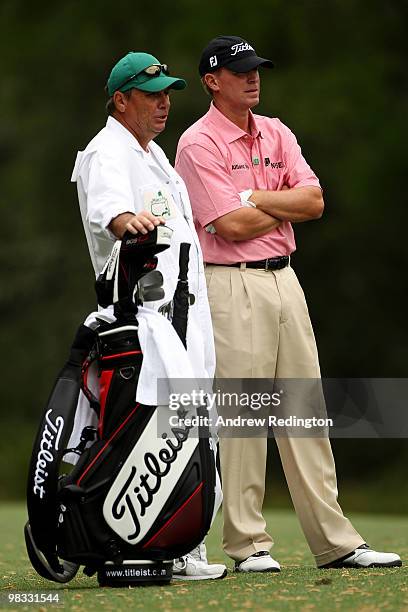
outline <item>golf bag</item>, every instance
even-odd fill
[[[190,427],[174,426],[168,435],[160,431],[159,411],[167,408],[138,404],[135,398],[143,357],[138,334],[138,305],[164,297],[162,274],[156,268],[156,254],[170,245],[171,230],[162,225],[145,236],[126,233],[122,241],[117,241],[96,285],[98,303],[105,307],[113,303],[115,319],[112,324],[100,319],[96,330],[81,324],[74,340],[69,357],[57,379],[43,415],[33,449],[27,488],[28,521],[24,529],[28,554],[34,568],[42,577],[62,583],[72,580],[81,564],[87,576],[97,573],[100,585],[118,586],[151,582],[168,583],[172,575],[172,560],[187,553],[200,543],[210,527],[215,502],[215,459],[207,431],[193,436]],[[189,244],[180,244],[180,276],[171,308],[173,324],[181,340],[185,345],[188,310],[191,299],[188,292],[187,276]],[[97,418],[97,427],[85,426],[76,448],[67,448],[75,418],[81,388]],[[91,390],[88,378],[93,367],[100,393]],[[68,472],[64,460],[68,453],[77,457],[76,464]],[[206,407],[196,409],[197,416],[205,415]]]

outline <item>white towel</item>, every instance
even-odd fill
[[[190,393],[203,389],[207,392],[211,391],[211,381],[206,373],[199,348],[194,342],[194,333],[189,333],[190,351],[186,350],[170,321],[153,309],[139,306],[137,316],[138,332],[143,358],[136,394],[136,401],[148,405],[169,405],[170,394]],[[86,426],[95,425],[95,413],[90,407],[88,401],[81,391],[79,399],[72,433],[67,447],[76,447],[79,443],[82,430]],[[98,328],[98,318],[110,323],[116,320],[113,313],[114,308],[110,307],[90,314],[83,323],[92,329]],[[97,396],[97,389],[96,368],[91,366],[88,376],[88,385]],[[78,457],[71,453],[64,458],[70,463],[75,463]],[[160,391],[158,395],[158,383]]]

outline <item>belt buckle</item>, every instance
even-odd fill
[[[268,269],[269,262],[269,258],[268,258],[264,260],[266,261],[265,262],[264,271],[268,271],[269,267]]]

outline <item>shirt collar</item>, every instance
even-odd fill
[[[130,131],[117,120],[113,116],[109,116],[106,123],[106,127],[110,130],[114,131],[117,134],[125,141],[127,142],[130,147],[141,153],[145,152],[144,151],[137,139],[133,135]]]
[[[237,126],[222,113],[217,108],[212,101],[207,116],[210,121],[217,129],[221,131],[228,143],[230,143],[243,137],[248,136],[247,132],[246,132]],[[261,131],[258,126],[254,115],[250,109],[249,111],[250,117],[249,121],[251,130],[251,134],[253,138],[262,137]]]

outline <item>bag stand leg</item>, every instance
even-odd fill
[[[72,580],[76,574],[79,568],[78,564],[66,561],[60,560],[55,556],[55,563],[60,566],[58,570],[54,567],[52,567],[49,561],[36,545],[33,538],[29,522],[27,522],[24,529],[25,539],[29,558],[33,566],[37,573],[48,580],[60,583],[66,583]]]

